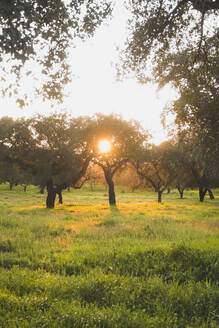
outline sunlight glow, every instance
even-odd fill
[[[111,148],[111,145],[110,141],[106,140],[108,139],[104,139],[100,141],[99,140],[98,147],[100,151],[100,152],[105,153],[109,152]]]
[[[168,86],[157,92],[157,85],[152,83],[144,84],[138,84],[135,78],[130,78],[122,80],[117,79],[115,64],[119,61],[118,50],[125,42],[127,35],[126,22],[129,17],[129,13],[125,7],[124,1],[115,1],[114,15],[108,24],[103,24],[96,32],[94,38],[84,41],[76,40],[75,47],[69,49],[69,64],[73,73],[72,80],[64,89],[66,96],[63,100],[63,104],[51,103],[46,101],[42,101],[41,97],[35,97],[34,85],[39,90],[41,81],[36,80],[36,78],[41,78],[39,67],[30,62],[28,68],[32,73],[24,78],[21,83],[22,87],[19,92],[19,98],[24,99],[26,94],[34,102],[20,110],[15,96],[0,98],[0,118],[3,116],[10,116],[15,119],[19,117],[30,117],[38,114],[47,115],[62,112],[69,114],[75,117],[82,116],[91,116],[98,112],[107,115],[114,113],[120,115],[125,120],[129,120],[134,119],[140,122],[143,128],[150,130],[155,144],[159,144],[168,138],[168,134],[161,124],[161,114],[163,108],[169,107],[174,99],[177,99],[177,91]],[[105,153],[109,151],[106,140],[103,142],[103,146],[98,147],[100,152]],[[170,117],[170,122],[175,120]],[[169,123],[169,118],[166,117],[167,122]]]

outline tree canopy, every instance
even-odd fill
[[[97,114],[92,123],[91,146],[93,157],[93,162],[103,169],[104,175],[109,188],[109,201],[110,205],[115,205],[116,201],[113,178],[117,171],[121,169],[134,156],[136,152],[148,138],[148,133],[144,131],[138,122],[134,121],[125,121],[120,116],[112,115],[107,115]],[[106,152],[101,151],[98,147],[98,142],[102,140],[107,140],[111,144],[111,148]]]
[[[131,0],[126,2],[128,8],[131,13],[131,17],[129,21],[129,30],[130,32],[123,55],[123,68],[126,72],[131,70],[135,71],[140,80],[143,81],[149,77],[154,73],[159,83],[161,77],[157,72],[160,66],[165,65],[165,62],[174,56],[174,54],[185,51],[190,58],[191,62],[195,63],[201,53],[209,59],[214,51],[218,37],[218,29],[217,20],[219,8],[219,1],[193,0],[180,0],[176,1],[162,0],[151,1],[147,0],[140,1],[136,0]],[[194,54],[192,57],[191,52]]]
[[[36,79],[36,75],[32,71],[35,64],[43,77],[40,78],[43,81],[40,89],[35,90],[38,95],[40,94],[44,98],[55,99],[62,102],[62,86],[69,81],[70,75],[70,70],[67,57],[68,57],[69,45],[74,46],[74,39],[93,35],[95,30],[103,21],[107,17],[112,13],[111,1],[82,0],[78,1],[74,0],[51,0],[47,1],[41,0],[1,0],[0,5],[0,45],[1,75],[1,80],[3,87],[3,94],[7,93],[16,97],[22,106],[25,102],[25,99],[20,99],[18,93],[21,93],[22,87],[20,80],[25,74],[30,77],[32,74]],[[10,78],[7,76],[10,71]]]
[[[154,189],[154,190],[158,195],[158,202],[162,202],[162,194],[167,188],[171,186],[173,182],[176,178],[175,161],[175,150],[171,142],[165,142],[158,146],[152,145],[148,145],[140,150],[133,159],[132,163],[133,163],[137,173],[142,181],[144,185]]]

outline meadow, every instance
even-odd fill
[[[0,327],[11,328],[19,327],[68,328],[163,328],[168,327],[179,328],[215,328],[219,326],[219,190],[214,190],[216,199],[212,201],[207,197],[203,204],[199,202],[197,191],[186,191],[182,201],[176,191],[164,195],[162,204],[156,203],[157,197],[155,193],[143,191],[131,192],[127,189],[116,188],[117,207],[109,208],[107,195],[101,185],[92,192],[87,185],[81,190],[72,190],[63,192],[64,203],[51,210],[45,208],[45,195],[41,195],[37,187],[29,187],[26,193],[19,185],[10,192],[7,184],[1,184],[0,189]]]

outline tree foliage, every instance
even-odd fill
[[[119,170],[124,167],[127,162],[131,160],[138,148],[141,147],[144,142],[146,142],[148,135],[141,127],[138,122],[134,121],[127,121],[123,120],[120,116],[112,115],[108,115],[97,114],[94,120],[92,128],[93,133],[91,141],[92,148],[93,154],[93,162],[102,168],[104,173],[105,178],[109,188],[109,201],[110,205],[115,205],[116,201],[113,178],[116,173]],[[111,147],[110,151],[105,153],[101,152],[98,148],[98,142],[103,139],[107,139],[111,143]]]
[[[151,1],[147,0],[137,1],[139,0],[131,0],[126,2],[131,15],[129,22],[129,28],[130,32],[123,55],[123,70],[127,71],[134,70],[141,81],[148,77],[153,71],[159,83],[161,77],[158,73],[160,66],[165,66],[165,63],[176,54],[183,51],[187,53],[194,65],[201,53],[207,58],[211,57],[212,53],[217,45],[218,33],[217,17],[219,9],[219,1],[195,0],[180,0],[176,1],[162,0]],[[190,57],[192,51],[195,55]],[[181,64],[183,65],[182,57]]]
[[[76,38],[84,38],[87,36],[91,36],[104,19],[110,15],[112,10],[110,1],[82,0],[78,1],[74,0],[38,0],[34,1],[30,0],[1,0],[0,5],[0,59],[2,63],[1,81],[4,82],[4,86],[3,93],[7,92],[17,97],[17,93],[22,90],[22,82],[19,89],[20,79],[24,70],[29,77],[33,74],[33,65],[37,65],[42,75],[42,88],[35,91],[46,98],[62,101],[62,85],[69,81],[70,73],[67,57],[69,48],[73,46]],[[22,106],[25,100],[18,97],[18,101]],[[7,77],[10,71],[10,78]]]
[[[170,142],[165,142],[158,146],[152,145],[150,147],[144,148],[139,152],[133,162],[137,172],[145,187],[153,188],[158,195],[158,202],[162,202],[162,194],[166,189],[172,185],[176,178],[175,161],[175,150]]]

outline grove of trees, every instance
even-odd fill
[[[54,114],[47,117],[41,115],[27,119],[14,119],[6,117],[0,118],[0,183],[8,182],[11,189],[14,184],[22,184],[26,188],[29,183],[47,188],[47,195],[46,204],[47,208],[54,208],[56,195],[60,196],[58,201],[62,204],[62,190],[70,187],[79,188],[87,181],[92,181],[92,172],[94,172],[93,179],[100,179],[100,173],[94,169],[94,165],[102,170],[108,188],[110,205],[116,205],[116,198],[114,186],[114,179],[118,173],[128,170],[136,173],[129,176],[125,183],[134,186],[137,180],[142,188],[154,189],[158,194],[158,202],[162,202],[162,193],[169,188],[177,188],[182,199],[184,188],[199,188],[200,201],[204,200],[206,192],[211,192],[211,187],[219,187],[219,173],[216,161],[210,161],[209,165],[202,158],[203,154],[196,145],[196,139],[191,136],[185,140],[173,139],[158,146],[149,143],[149,133],[143,129],[137,121],[125,121],[120,116],[96,114],[92,117],[83,117],[73,118],[64,114]],[[102,151],[98,145],[101,140],[107,140],[110,144],[110,150]]]
[[[93,117],[72,118],[62,114],[55,114],[48,117],[41,116],[16,120],[6,117],[0,118],[0,182],[8,182],[11,189],[14,184],[23,184],[24,188],[31,183],[47,189],[47,208],[54,208],[56,193],[62,203],[62,190],[68,187],[80,188],[92,173],[91,164],[102,168],[109,191],[109,205],[116,205],[114,182],[117,173],[134,169],[138,177],[138,184],[145,187],[152,188],[158,193],[158,202],[162,200],[162,193],[169,188],[177,188],[182,198],[185,188],[198,188],[200,201],[204,200],[206,192],[211,193],[211,188],[219,186],[219,31],[218,22],[219,0],[180,0],[176,1],[162,0],[150,1],[126,0],[125,4],[130,14],[128,25],[129,33],[121,55],[121,62],[118,66],[118,74],[122,76],[133,71],[141,83],[145,83],[149,80],[155,81],[159,87],[170,84],[178,91],[178,98],[167,108],[164,114],[170,112],[175,115],[174,127],[168,127],[172,139],[158,146],[149,143],[149,134],[135,121],[125,121],[119,116],[98,114]],[[1,0],[0,5],[0,27],[1,90],[3,95],[9,94],[17,98],[18,103],[22,106],[28,101],[28,95],[20,96],[22,88],[21,83],[23,74],[34,75],[33,64],[38,65],[42,79],[41,87],[34,91],[44,98],[62,100],[62,86],[70,80],[70,68],[68,62],[68,54],[76,39],[83,39],[93,35],[97,27],[112,14],[113,1],[104,1],[89,0],[45,1]],[[102,139],[107,139],[111,147],[110,151],[104,152],[98,148],[98,142]]]

